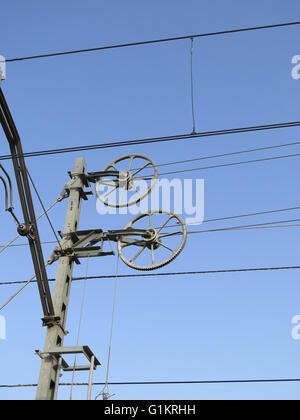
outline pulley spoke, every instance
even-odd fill
[[[131,157],[129,166],[128,171],[131,171],[132,166],[134,158],[134,155],[132,156]]]
[[[140,241],[132,242],[127,242],[121,245],[121,248],[123,248],[134,245],[135,246],[143,246],[145,245],[145,241],[143,240],[138,240]]]
[[[150,165],[152,164],[149,162],[147,163],[142,167],[132,174],[133,177],[139,173],[143,170]]]
[[[149,227],[152,228],[153,228],[152,223],[152,214],[150,211],[149,216]]]
[[[142,249],[136,254],[134,258],[129,261],[132,263],[141,255],[141,253],[146,249],[146,245],[144,245]]]
[[[176,253],[176,250],[174,250],[167,246],[161,242],[159,242],[161,246],[162,246],[172,252],[173,254]]]
[[[152,265],[155,265],[154,252],[154,246],[152,243],[151,247],[152,259]]]
[[[100,196],[104,199],[107,197],[118,188],[117,187],[116,185],[113,189],[107,192],[103,195]]]
[[[174,219],[174,215],[171,215],[162,226],[158,229],[157,233],[161,233],[160,232],[169,222],[173,217]]]

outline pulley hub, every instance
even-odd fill
[[[23,223],[25,224],[19,224],[17,230],[18,234],[21,236],[28,236],[33,234],[34,233],[34,229],[32,225]]]
[[[120,171],[119,178],[120,187],[125,189],[128,190],[132,189],[134,185],[133,177],[130,171]]]
[[[146,245],[150,250],[152,246],[154,249],[158,249],[160,245],[159,240],[159,236],[157,232],[154,228],[151,228],[147,229],[145,234],[143,236],[144,241],[146,242]]]

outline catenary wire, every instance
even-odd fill
[[[274,228],[293,227],[300,226],[299,224],[295,224],[281,225],[279,224],[286,223],[291,223],[300,221],[299,217],[298,219],[293,219],[282,221],[275,221],[256,224],[242,225],[238,226],[234,226],[219,228],[204,230],[191,231],[187,231],[187,234],[197,234],[214,232],[218,232],[233,231],[246,229],[259,229],[268,227],[269,228]],[[172,233],[172,232],[167,234],[167,236],[176,236],[181,234],[181,232],[176,232]],[[166,226],[165,229],[166,229],[172,226]],[[177,225],[173,225],[172,227],[178,227]]]
[[[31,56],[12,58],[6,59],[6,62],[14,62],[37,59],[54,57],[75,54],[93,52],[121,48],[138,46],[154,44],[183,40],[191,38],[200,38],[207,37],[230,34],[261,30],[288,27],[299,25],[300,24],[299,20],[294,22],[291,22],[269,25],[242,28],[198,34],[182,36],[157,39],[153,40],[132,42],[133,43],[126,43],[95,47],[93,48],[81,49],[58,52]]]
[[[209,223],[219,221],[229,220],[238,218],[251,217],[261,215],[271,214],[284,212],[288,211],[292,211],[299,210],[300,206],[289,208],[283,209],[279,209],[249,213],[236,215],[217,218],[214,218],[203,220],[202,224],[203,223]],[[200,223],[198,222],[193,222],[186,225],[190,226],[197,225]],[[171,225],[167,227],[175,227],[178,225]],[[28,244],[23,244],[26,245]]]
[[[278,156],[258,159],[229,163],[214,165],[203,167],[198,168],[184,169],[180,170],[161,173],[160,176],[164,176],[178,174],[192,172],[203,170],[213,169],[241,165],[253,163],[257,163],[262,162],[276,160],[289,158],[298,157],[300,156],[300,152],[295,154],[284,155]]]
[[[287,383],[300,382],[300,378],[283,378],[279,379],[248,379],[226,380],[195,380],[161,381],[114,381],[108,383],[112,386],[131,385],[173,385],[196,384],[209,384],[237,384],[272,383]],[[20,388],[37,387],[37,384],[5,384],[0,386],[0,388]],[[91,385],[96,386],[101,386],[106,384],[103,382],[95,382]],[[72,386],[87,386],[89,383],[76,383]],[[71,383],[60,383],[59,386],[71,386]]]
[[[189,140],[223,135],[244,133],[262,131],[286,128],[299,127],[300,125],[300,121],[291,122],[271,124],[238,128],[199,132],[192,134],[189,133],[169,136],[148,138],[122,141],[117,142],[103,143],[91,145],[79,146],[54,149],[43,150],[32,152],[23,153],[22,157],[26,158],[33,157],[37,157],[60,154],[77,152],[119,147],[147,144],[151,144],[165,142]],[[0,161],[13,159],[11,155],[0,155]]]
[[[232,230],[236,230],[250,228],[254,227],[257,228],[268,226],[273,227],[277,227],[275,226],[270,226],[274,224],[276,224],[275,225],[283,223],[291,223],[300,221],[300,218],[296,218],[298,219],[293,219],[281,221],[263,222],[265,223],[253,224],[227,227],[214,229],[205,230],[189,231],[186,233],[191,234],[206,233],[211,232],[215,232]],[[287,225],[285,226],[289,226],[291,225]]]
[[[262,267],[246,268],[228,269],[208,270],[196,271],[174,272],[159,273],[155,273],[131,274],[118,275],[118,278],[132,278],[163,277],[172,276],[195,275],[209,274],[230,273],[268,271],[295,270],[300,269],[300,266],[280,266],[278,267]],[[72,282],[86,280],[114,279],[116,275],[97,275],[99,276],[81,277],[73,277]],[[26,281],[15,281],[11,282],[4,282],[0,283],[0,286],[5,285],[9,285],[24,284]],[[53,282],[56,280],[54,278],[48,280],[49,282]],[[37,283],[33,279],[32,283]]]
[[[224,217],[218,218],[207,219],[202,223],[204,223],[227,220],[231,219],[247,217],[261,215],[274,213],[278,213],[288,211],[292,211],[300,209],[300,206],[296,206],[298,207],[294,207],[283,209],[279,209],[264,211],[237,215]],[[194,224],[192,223],[188,224],[190,225]]]
[[[214,155],[204,156],[196,158],[177,161],[174,161],[166,163],[156,164],[157,167],[162,167],[181,164],[188,163],[190,163],[203,160],[212,159],[237,155],[242,154],[268,150],[274,149],[299,145],[300,143],[298,140],[297,142],[268,146],[263,147],[244,150],[239,151],[220,154]],[[134,170],[136,169],[131,169]]]

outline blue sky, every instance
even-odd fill
[[[119,283],[111,364],[111,381],[207,380],[300,377],[298,358],[300,342],[291,339],[291,317],[300,313],[298,271],[288,271],[122,279]],[[192,129],[190,87],[190,40],[7,64],[7,78],[2,87],[21,135],[24,152],[122,140],[189,133]],[[31,0],[7,2],[1,9],[0,54],[10,58],[112,44],[217,31],[300,20],[299,2],[295,0],[211,1],[182,0],[148,1],[53,1],[47,4]],[[195,40],[194,62],[196,123],[198,131],[213,130],[299,120],[299,82],[291,79],[292,57],[300,52],[300,27],[291,27],[199,39]],[[26,161],[46,206],[53,202],[66,182],[75,157],[85,157],[90,171],[100,170],[113,159],[126,153],[144,153],[158,164],[173,161],[299,141],[299,127],[279,130],[223,136],[169,143],[33,158]],[[299,174],[298,157],[260,163],[194,172],[178,177],[203,178],[205,182],[205,215],[206,219],[298,206]],[[298,227],[210,233],[190,236],[182,255],[160,272],[298,265]],[[40,362],[33,350],[43,348],[45,332],[40,321],[42,314],[36,285],[30,285],[3,313],[7,322],[7,340],[1,340],[0,384],[37,383]],[[299,384],[254,384],[250,385],[191,385],[110,387],[117,399],[299,399]],[[87,285],[87,294],[80,342],[91,347],[104,365],[95,373],[95,381],[102,382],[105,378],[113,289],[112,280],[92,280]],[[28,247],[16,247],[1,254],[1,281],[27,280],[33,273]],[[72,289],[66,345],[75,345],[83,283],[75,282]],[[209,223],[204,226],[211,229],[244,224],[299,218],[298,211],[252,217],[236,221]],[[212,160],[211,165],[299,152],[299,145],[272,151],[252,153],[248,156]],[[89,276],[114,274],[116,269],[115,257],[91,260],[88,272]],[[130,216],[97,216],[95,225],[104,229],[122,228]],[[1,389],[0,399],[34,399],[35,389]],[[15,234],[15,224],[3,210],[1,214],[1,243],[7,243]],[[91,227],[94,199],[83,205],[80,226],[83,230]],[[66,207],[65,201],[50,213],[56,230],[63,229]],[[48,225],[44,219],[39,225],[42,241],[54,240]],[[16,286],[1,286],[1,303],[16,291]],[[8,154],[8,144],[1,133],[1,155]],[[181,170],[205,165],[198,162],[175,167]],[[74,398],[85,399],[85,389],[75,389]],[[75,268],[74,276],[84,275],[85,263]],[[52,251],[53,245],[44,245],[45,259]],[[59,398],[68,398],[69,390],[62,387]],[[120,274],[130,274],[131,270],[121,263]],[[76,375],[76,381],[87,381],[86,375]],[[54,266],[48,270],[50,278],[56,276]],[[6,168],[13,174],[10,162],[5,162]],[[65,374],[62,381],[69,382],[71,378]],[[37,215],[42,211],[36,201]],[[16,198],[16,212],[21,213]],[[93,396],[101,390],[95,387]]]

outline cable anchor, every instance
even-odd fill
[[[32,238],[33,240],[34,236],[34,228],[32,224],[29,224],[23,223],[18,225],[17,231],[20,236]]]

